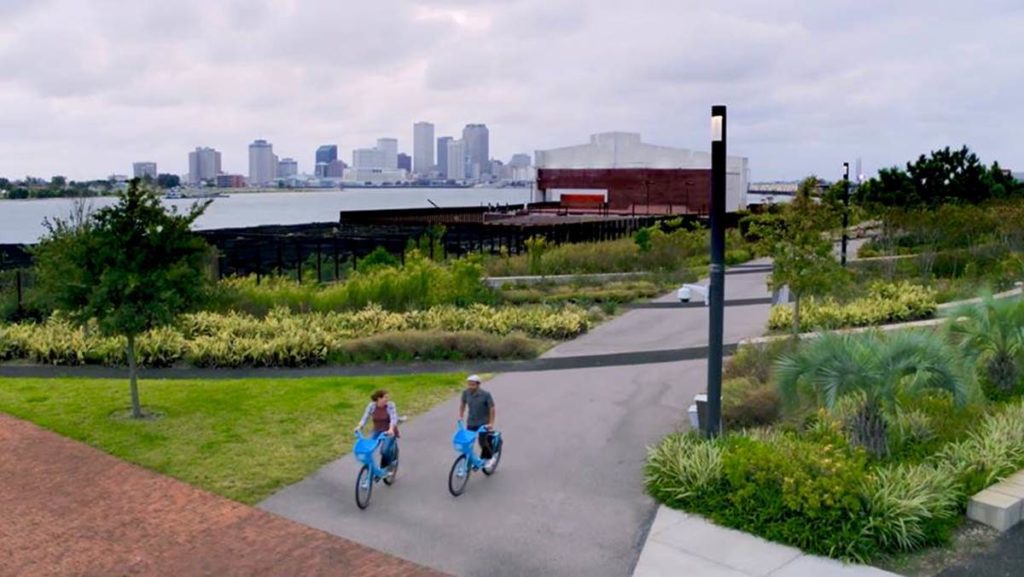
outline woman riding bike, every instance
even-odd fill
[[[394,457],[397,447],[397,440],[400,436],[398,429],[399,418],[395,403],[390,401],[388,391],[382,389],[374,392],[371,396],[371,401],[368,405],[355,431],[360,431],[365,425],[368,420],[372,419],[374,435],[381,434],[385,435],[381,447],[381,457],[380,468],[386,470]]]

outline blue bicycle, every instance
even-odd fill
[[[448,483],[449,490],[452,495],[457,497],[463,493],[468,483],[471,472],[477,470],[482,470],[485,475],[492,475],[496,470],[501,458],[503,445],[501,434],[496,431],[491,431],[492,460],[488,462],[475,455],[474,448],[479,433],[486,428],[486,426],[476,430],[467,429],[460,419],[457,423],[457,430],[452,439],[453,446],[458,455],[454,462],[450,471]]]
[[[369,437],[364,436],[361,431],[356,431],[356,440],[353,450],[357,460],[363,464],[357,476],[355,490],[356,505],[361,509],[366,509],[369,504],[374,484],[379,481],[383,481],[387,485],[392,485],[395,481],[398,469],[399,455],[397,440],[393,440],[392,458],[386,469],[380,468],[375,461],[375,456],[387,435],[383,433],[377,433]]]

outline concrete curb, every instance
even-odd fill
[[[660,506],[633,572],[633,577],[673,577],[684,574],[714,577],[894,577],[894,574],[870,566],[846,564],[831,559],[804,554],[799,549],[771,542],[750,534],[718,526],[699,516]]]

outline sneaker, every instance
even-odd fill
[[[488,469],[492,469],[496,464],[496,457],[492,457],[486,461],[484,467]]]

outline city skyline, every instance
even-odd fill
[[[778,6],[742,0],[724,6],[681,0],[641,0],[628,6],[600,4],[593,0],[466,2],[462,0],[397,0],[388,4],[285,0],[222,3],[193,0],[125,4],[93,0],[13,0],[0,7],[0,59],[5,71],[0,113],[0,174],[10,177],[63,175],[79,181],[129,171],[133,162],[155,161],[164,173],[187,174],[185,151],[204,145],[222,151],[225,171],[245,173],[246,143],[263,136],[311,173],[311,151],[324,142],[336,143],[346,153],[388,135],[397,135],[406,154],[413,154],[411,125],[424,118],[435,125],[435,135],[453,135],[468,122],[485,122],[493,134],[490,157],[507,160],[512,154],[565,146],[596,132],[616,130],[642,133],[648,142],[697,150],[707,150],[710,105],[729,105],[730,151],[750,158],[755,180],[790,180],[812,173],[835,179],[843,162],[862,157],[865,173],[906,162],[937,148],[967,144],[987,163],[996,161],[1019,172],[1024,164],[1024,146],[1012,131],[1024,118],[1014,99],[1024,84],[1018,64],[1024,52],[1017,35],[1024,21],[1024,5],[1006,0],[936,5],[917,0],[900,3],[793,0]],[[337,22],[361,22],[341,38],[333,33]]]

